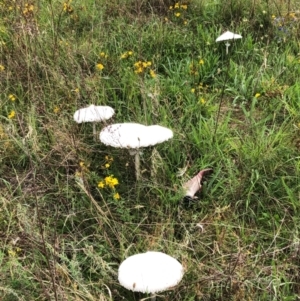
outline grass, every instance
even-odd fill
[[[299,275],[299,232],[300,150],[299,79],[300,64],[299,43],[299,1],[212,1],[194,0],[176,3],[172,1],[111,1],[101,0],[32,2],[1,0],[0,6],[0,297],[2,301],[31,300],[139,300],[146,296],[128,291],[119,285],[117,275],[119,263],[130,255],[149,250],[162,251],[177,258],[185,268],[184,278],[176,288],[160,294],[164,300],[285,300],[298,300],[300,296]],[[117,113],[109,123],[124,122],[156,123],[171,128],[175,134],[173,139],[152,149],[145,149],[141,157],[143,181],[136,183],[133,157],[129,157],[127,150],[114,149],[93,141],[91,124],[76,124],[73,120],[74,111],[89,104],[111,105]],[[182,203],[182,183],[202,168],[213,167],[214,173],[205,183],[198,200],[188,206]],[[215,39],[226,29],[241,34],[243,38],[230,44],[228,56],[223,43],[215,43]],[[97,184],[111,175],[119,183],[101,188]],[[139,70],[134,64],[140,61],[151,64]],[[186,167],[186,172],[179,178],[176,173]],[[97,124],[98,132],[105,125]]]

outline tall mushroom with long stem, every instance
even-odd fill
[[[149,252],[132,255],[122,262],[118,270],[118,279],[120,284],[127,289],[134,292],[151,293],[151,300],[155,300],[156,296],[155,294],[159,292],[165,291],[174,287],[180,282],[184,274],[184,270],[182,265],[177,260],[171,256],[161,252],[151,251],[147,251]]]
[[[79,123],[88,122],[92,122],[93,126],[93,136],[95,142],[96,140],[96,127],[95,123],[98,122],[104,121],[110,119],[114,114],[114,109],[108,106],[100,106],[90,105],[90,106],[83,108],[80,109],[75,112],[73,117],[75,122]]]
[[[233,33],[234,32],[227,31],[226,32],[219,36],[216,40],[216,42],[218,42],[225,41],[226,43],[225,42],[226,48],[226,54],[228,54],[228,49],[230,45],[229,41],[232,40],[241,39],[242,37],[241,35]]]
[[[140,171],[140,153],[141,149],[146,147],[153,146],[168,140],[172,138],[173,134],[172,130],[162,126],[156,125],[152,125],[148,126],[136,123],[119,123],[110,125],[102,129],[100,133],[100,141],[106,145],[111,146],[117,148],[124,148],[128,149],[130,154],[135,156],[135,165],[136,179],[139,180],[141,176]]]

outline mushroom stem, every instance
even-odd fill
[[[129,152],[129,154],[133,156],[134,154],[135,158],[134,158],[135,160],[135,170],[136,180],[139,181],[141,177],[140,168],[140,153],[138,149],[130,149]]]
[[[228,51],[230,44],[231,43],[227,42],[225,43],[226,47],[226,54],[228,54]]]
[[[92,123],[93,129],[93,139],[96,143],[97,140],[96,133],[96,126],[95,122]]]
[[[140,155],[138,150],[135,154],[135,166],[136,180],[139,181],[141,176],[140,171]]]

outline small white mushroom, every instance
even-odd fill
[[[114,114],[114,109],[108,106],[99,106],[91,105],[87,107],[77,110],[74,114],[74,121],[78,123],[88,122],[92,122],[93,124],[93,135],[95,141],[96,134],[96,130],[95,123],[98,122],[104,121],[110,119]]]
[[[157,125],[146,126],[141,124],[135,123],[121,123],[109,125],[101,130],[100,134],[100,141],[105,144],[117,148],[128,148],[130,155],[135,155],[135,161],[136,179],[139,180],[140,178],[140,149],[146,147],[155,145],[161,143],[170,139],[173,137],[173,131],[167,128]]]
[[[241,39],[242,37],[241,35],[233,33],[234,32],[227,31],[226,32],[219,36],[216,40],[216,42],[226,41],[225,46],[226,44],[226,54],[228,54],[228,49],[230,45],[229,40]]]
[[[182,279],[184,272],[183,266],[174,258],[162,252],[149,251],[147,252],[134,255],[129,257],[120,264],[118,271],[118,279],[120,284],[127,289],[135,292],[150,293],[153,295],[152,300],[155,300],[155,293],[170,289],[177,285]]]

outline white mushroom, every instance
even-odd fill
[[[150,251],[134,255],[129,257],[120,264],[118,272],[118,279],[120,284],[127,289],[136,292],[149,293],[153,294],[170,289],[177,285],[182,279],[184,272],[183,266],[174,258],[162,252]],[[153,300],[156,298],[153,295]]]
[[[93,136],[95,140],[96,134],[96,130],[95,123],[98,122],[104,121],[111,118],[114,114],[114,109],[108,106],[99,106],[91,105],[87,107],[77,110],[74,114],[74,121],[78,123],[88,122],[92,122],[93,124]]]
[[[219,36],[216,40],[216,42],[226,41],[225,46],[226,44],[226,54],[228,54],[228,49],[230,45],[229,40],[241,39],[242,37],[241,35],[233,33],[234,32],[227,31],[226,32]]]
[[[136,179],[139,180],[140,178],[140,149],[146,147],[155,145],[161,143],[170,139],[173,137],[173,133],[170,129],[157,125],[146,126],[141,124],[135,123],[121,123],[109,125],[101,130],[100,134],[100,138],[101,142],[107,145],[117,148],[128,148],[131,155],[135,155],[135,161]]]

